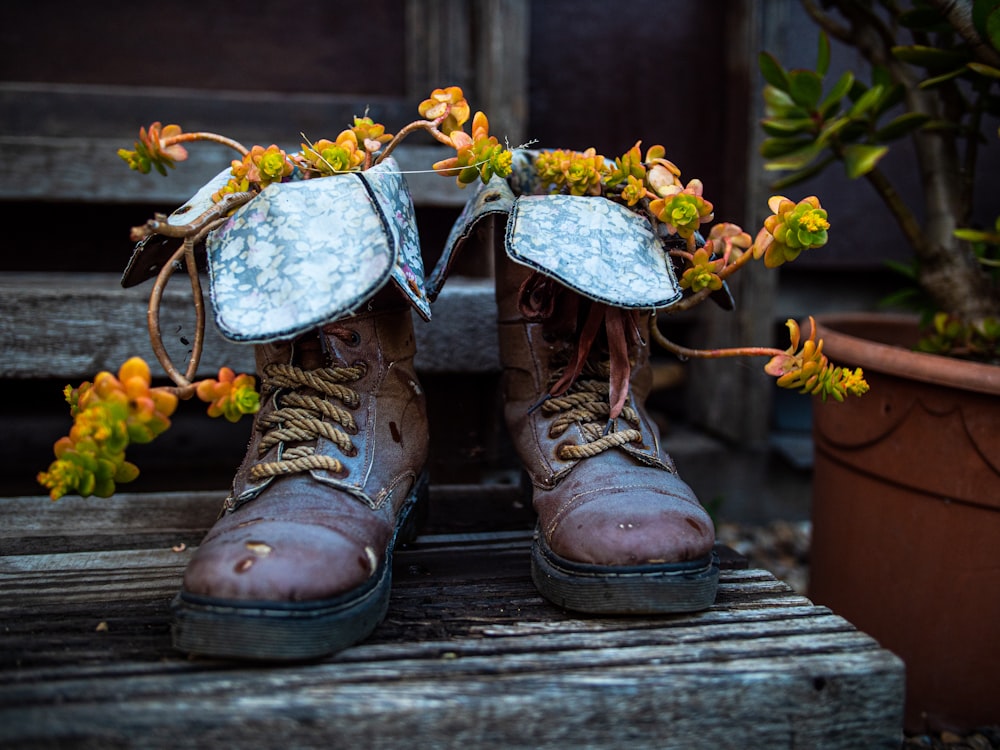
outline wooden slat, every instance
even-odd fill
[[[155,174],[143,175],[130,169],[117,155],[118,148],[132,146],[130,139],[25,137],[0,135],[0,159],[6,160],[6,167],[0,174],[0,200],[22,201],[33,200],[97,203],[150,203],[167,213],[185,202],[213,177],[228,166],[236,153],[211,144],[197,144],[189,149],[189,159],[181,163],[165,177]],[[432,164],[448,155],[446,147],[403,145],[392,154],[405,174],[415,204],[419,206],[463,206],[470,194],[457,187],[454,181],[429,171]],[[286,135],[283,131],[278,138],[266,139],[268,145],[276,140],[286,150],[297,151],[300,147],[295,134]]]
[[[145,324],[150,284],[122,290],[115,275],[107,274],[0,273],[0,348],[5,353],[0,363],[0,378],[89,378],[102,369],[115,371],[129,356],[142,356],[155,366]],[[434,305],[432,323],[416,320],[417,364],[422,372],[496,372],[499,368],[495,324],[495,304],[490,280],[452,279]],[[183,370],[186,347],[179,342],[181,336],[190,339],[193,325],[189,285],[181,276],[167,286],[161,318],[164,332],[180,331],[163,339]],[[252,347],[223,340],[211,322],[207,327],[205,350],[200,375],[215,374],[225,364],[239,371],[254,371]]]
[[[0,556],[0,665],[6,676],[0,688],[0,743],[9,748],[68,743],[78,746],[204,747],[214,742],[301,746],[330,745],[441,747],[786,747],[819,748],[890,747],[898,740],[902,693],[902,666],[898,660],[840,618],[802,598],[761,570],[724,570],[716,605],[696,615],[653,618],[582,617],[559,611],[535,593],[528,571],[528,534],[424,536],[396,555],[393,596],[388,617],[367,642],[317,664],[265,667],[186,659],[169,649],[169,602],[191,551],[151,550]]]
[[[189,158],[164,178],[157,174],[143,175],[130,170],[117,155],[118,148],[131,147],[140,127],[155,121],[176,122],[189,132],[211,130],[239,140],[247,146],[277,143],[287,150],[299,150],[303,134],[312,141],[334,136],[367,110],[391,131],[416,118],[420,96],[405,100],[392,98],[263,92],[248,92],[0,82],[0,110],[5,114],[0,130],[0,156],[6,168],[0,173],[0,200],[34,200],[109,203],[119,202],[160,204],[165,212],[181,204],[236,157],[235,152],[213,143],[190,144]],[[434,162],[446,156],[449,150],[418,134],[394,153],[418,205],[462,206],[469,196],[451,180],[427,171]],[[249,106],[255,116],[244,116]]]

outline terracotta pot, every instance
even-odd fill
[[[816,402],[814,408],[815,467],[812,511],[811,598],[840,614],[904,659],[907,669],[906,729],[961,729],[1000,722],[1000,368],[906,350],[918,339],[915,318],[864,314],[825,317],[817,323],[829,358],[837,364],[863,367],[872,391],[864,397],[841,404]]]

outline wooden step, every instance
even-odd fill
[[[713,608],[698,614],[651,618],[590,617],[561,611],[537,595],[529,576],[530,530],[424,535],[395,555],[393,593],[388,617],[368,641],[318,663],[269,667],[186,658],[170,649],[169,604],[197,539],[212,520],[220,495],[123,495],[107,500],[0,498],[5,523],[0,533],[0,746],[207,747],[213,744],[302,747],[860,748],[895,747],[899,743],[903,700],[903,664],[843,619],[810,602],[764,571],[743,569],[732,556],[725,557],[719,593]],[[432,502],[478,507],[510,501],[510,491],[484,498],[473,486],[449,499],[432,487]]]
[[[0,349],[5,353],[0,362],[0,379],[51,378],[77,380],[93,377],[99,369],[115,371],[128,357],[140,355],[156,366],[145,323],[151,282],[123,290],[115,273],[58,273],[0,272]],[[416,319],[417,367],[423,373],[453,372],[478,373],[500,371],[492,279],[451,278],[435,303],[431,323]],[[166,287],[161,314],[164,343],[181,370],[186,362],[187,341],[194,335],[190,288],[185,278],[177,277]],[[213,377],[224,364],[243,372],[254,372],[253,346],[225,341],[209,321],[199,375]]]

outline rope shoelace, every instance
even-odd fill
[[[548,436],[555,439],[576,423],[587,441],[582,444],[562,444],[557,451],[562,460],[584,459],[632,442],[641,442],[640,420],[637,411],[627,403],[631,370],[629,347],[640,340],[636,312],[591,302],[582,326],[575,332],[575,351],[551,384],[543,399],[530,410],[541,408],[543,415],[552,418]],[[558,316],[576,320],[581,298],[569,293],[554,280],[536,272],[524,281],[519,291],[519,309],[525,319],[534,322],[545,322]],[[605,361],[595,361],[593,343],[603,327],[609,356]],[[619,415],[632,427],[622,430],[614,429]]]
[[[622,430],[613,430],[616,421],[611,417],[610,385],[607,380],[609,363],[595,366],[588,363],[583,372],[563,394],[546,398],[539,406],[543,414],[552,419],[549,429],[549,438],[557,438],[573,425],[578,425],[587,442],[580,444],[565,443],[559,446],[558,455],[562,460],[575,460],[593,457],[608,450],[633,442],[640,442],[642,437],[638,412],[627,403],[621,408],[620,415],[632,427]]]
[[[261,456],[274,447],[284,444],[278,459],[258,462],[250,470],[250,479],[256,483],[266,478],[316,470],[326,470],[337,474],[345,472],[343,463],[337,458],[315,453],[315,441],[321,437],[333,442],[344,455],[352,456],[356,451],[350,436],[358,430],[353,416],[348,409],[357,407],[360,401],[358,393],[344,383],[356,382],[367,373],[364,364],[318,368],[306,370],[290,364],[272,363],[264,367],[263,390],[290,389],[275,396],[275,409],[258,420],[258,428],[264,432],[258,449]],[[316,395],[302,393],[299,389],[312,390]],[[339,400],[343,407],[330,400]]]

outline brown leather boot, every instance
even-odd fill
[[[649,319],[638,311],[621,310],[588,300],[551,278],[510,260],[502,250],[498,251],[496,289],[501,357],[504,368],[505,417],[511,437],[531,482],[538,523],[532,551],[532,577],[543,596],[566,609],[598,613],[644,614],[695,611],[707,608],[714,601],[719,575],[712,521],[662,449],[658,430],[643,408],[652,381],[645,338]]]
[[[212,656],[275,660],[310,659],[334,652],[366,638],[385,615],[389,601],[392,548],[413,533],[415,505],[427,489],[423,472],[428,442],[424,397],[413,367],[414,341],[410,309],[392,288],[382,291],[364,313],[344,318],[291,341],[256,346],[262,401],[248,449],[220,518],[197,550],[184,575],[182,590],[174,602],[174,645],[182,651]]]

